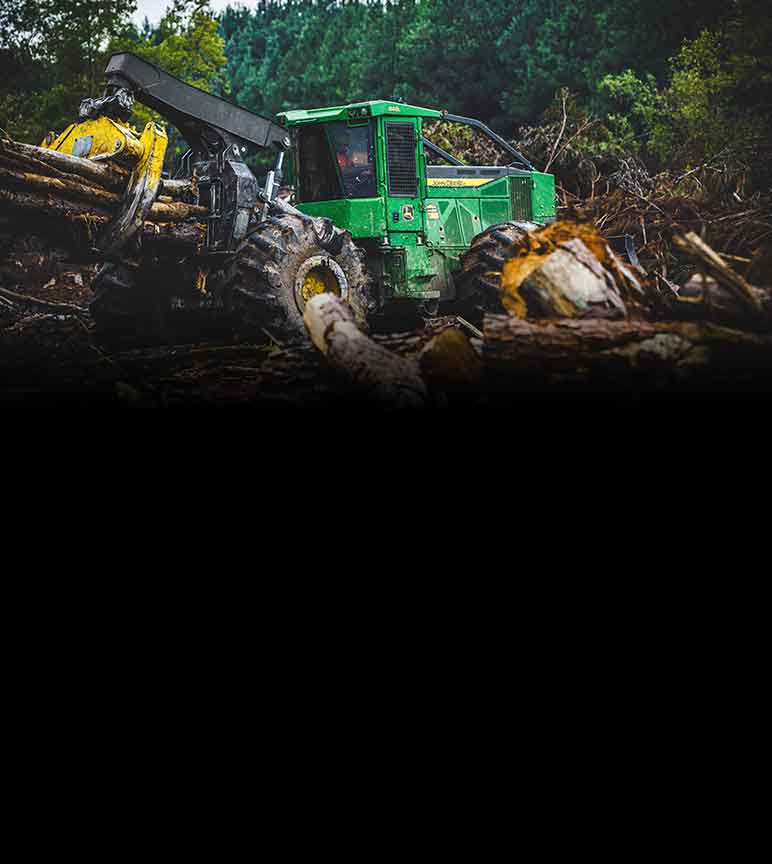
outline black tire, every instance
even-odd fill
[[[500,297],[500,289],[502,270],[505,261],[519,241],[530,231],[540,227],[536,223],[524,222],[504,222],[490,227],[475,236],[468,250],[460,256],[462,267],[456,278],[460,296],[473,303],[485,311],[494,312],[504,311]]]
[[[335,290],[349,303],[359,324],[366,327],[367,315],[375,309],[375,303],[366,267],[366,254],[355,245],[349,232],[336,230],[330,220],[283,214],[277,217],[270,217],[257,224],[241,246],[231,267],[227,285],[228,305],[248,324],[262,324],[272,332],[286,339],[306,338],[306,330],[303,320],[304,301],[298,282],[302,282],[308,273],[319,277],[328,286],[325,290]],[[339,292],[336,287],[340,288],[341,275],[345,283]]]
[[[125,266],[116,264],[105,264],[92,281],[93,297],[89,304],[89,310],[101,339],[114,348],[130,348],[161,344],[169,339],[169,322],[167,309],[156,284],[143,280],[136,272]]]

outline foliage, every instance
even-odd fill
[[[143,34],[134,33],[112,41],[109,47],[110,51],[132,51],[188,83],[209,92],[227,93],[228,87],[223,69],[225,62],[224,43],[217,20],[213,15],[209,0],[173,0],[156,28],[145,27]],[[168,127],[169,141],[167,160],[168,167],[187,148],[178,131]],[[141,129],[150,119],[166,124],[162,117],[144,106],[135,104],[132,121]]]
[[[244,107],[269,116],[286,109],[379,98],[397,98],[482,119],[506,137],[548,141],[534,131],[537,123],[557,134],[565,125],[560,162],[579,149],[593,159],[615,159],[628,152],[658,168],[670,163],[686,170],[727,153],[753,167],[757,182],[765,182],[758,165],[771,163],[759,155],[772,137],[772,13],[768,0],[685,0],[667,5],[657,0],[427,0],[259,0],[250,8],[235,4],[215,17],[207,0],[172,0],[161,22],[136,28],[129,21],[135,3],[122,0],[0,0],[0,125],[16,137],[33,140],[73,119],[81,98],[100,93],[102,67],[109,50],[133,50],[197,86],[226,96]],[[140,107],[136,119],[138,126],[151,115]],[[534,161],[550,159],[550,146],[543,150]]]
[[[102,87],[102,73],[110,40],[132,32],[130,17],[137,5],[132,0],[0,0],[0,124],[9,134],[39,140],[50,129],[61,129],[75,119],[81,98],[100,94]]]

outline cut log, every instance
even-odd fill
[[[412,408],[425,406],[428,401],[428,392],[416,361],[400,357],[374,342],[358,328],[350,307],[332,293],[316,295],[306,306],[303,318],[313,343],[326,358],[330,366],[357,394],[391,408]]]
[[[762,312],[751,311],[747,302],[740,299],[737,293],[710,276],[698,274],[687,281],[672,302],[668,311],[670,316],[682,320],[705,320],[733,327],[767,330],[772,329],[772,293],[748,284],[747,289],[752,297],[757,301]]]
[[[117,208],[121,201],[121,196],[117,193],[108,191],[98,186],[83,182],[10,169],[6,167],[0,166],[0,187],[5,188],[12,187],[53,196],[73,198],[109,208]]]
[[[629,376],[630,372],[658,373],[681,380],[693,376],[706,375],[718,377],[727,373],[770,375],[772,371],[772,336],[746,332],[708,323],[623,321],[589,319],[546,322],[530,322],[512,317],[487,315],[484,320],[485,336],[483,354],[487,368],[511,376],[529,377],[535,380],[538,375],[567,376],[573,381],[592,377]]]
[[[576,238],[562,244],[544,259],[544,263],[529,274],[519,287],[520,294],[525,301],[530,317],[581,317],[585,316],[622,318],[626,316],[626,309],[612,276],[590,252],[581,239]],[[506,264],[503,289],[507,291]]]
[[[566,317],[596,317],[621,318],[627,315],[626,303],[639,304],[644,293],[638,278],[619,261],[605,240],[593,226],[566,221],[561,221],[522,235],[508,251],[502,269],[500,284],[501,301],[507,312],[521,318]]]
[[[197,205],[180,202],[170,203],[155,202],[152,206],[147,217],[149,221],[164,222],[179,222],[193,218],[201,220],[207,218],[209,214],[208,208]]]
[[[104,207],[55,195],[45,195],[20,188],[11,190],[0,188],[0,214],[14,214],[14,230],[24,230],[59,238],[73,251],[79,250],[87,255],[91,254],[93,243],[99,231],[113,215],[113,211]],[[164,248],[171,243],[176,253],[183,249],[185,254],[196,254],[203,246],[206,230],[205,224],[201,221],[208,210],[183,203],[154,204],[143,227],[143,241],[153,247]]]
[[[483,363],[473,349],[467,336],[457,328],[449,327],[432,339],[421,352],[419,360],[421,371],[425,379],[437,390],[448,393],[472,393],[481,385],[483,374]]]
[[[108,162],[97,162],[48,149],[0,138],[0,154],[14,159],[21,164],[27,164],[33,172],[41,174],[46,172],[40,169],[41,163],[67,175],[77,175],[94,184],[116,192],[122,192],[125,188],[129,175],[128,171]]]

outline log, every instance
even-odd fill
[[[6,168],[16,172],[30,172],[33,168],[35,174],[72,182],[82,184],[84,180],[82,176],[72,173],[61,171],[45,163],[36,160],[32,161],[16,159],[0,153],[0,167]],[[104,187],[94,184],[89,184],[105,191],[109,191]],[[128,182],[128,175],[125,180]]]
[[[129,175],[128,171],[108,162],[96,162],[56,151],[6,139],[0,138],[0,154],[36,169],[39,174],[45,173],[40,168],[41,162],[56,171],[69,175],[76,175],[86,179],[92,184],[117,192],[122,192],[125,188]]]
[[[108,191],[100,187],[82,182],[37,174],[30,172],[12,170],[0,165],[0,187],[13,187],[36,192],[40,192],[47,195],[73,198],[105,207],[116,209],[120,204],[122,196],[117,193]]]
[[[588,319],[533,322],[506,316],[486,315],[484,321],[483,359],[488,369],[510,376],[531,378],[568,376],[570,380],[582,380],[589,377],[628,376],[631,372],[656,373],[682,380],[698,376],[757,374],[768,378],[772,370],[772,335],[747,332],[707,323]]]
[[[97,177],[93,176],[93,165],[87,160],[56,153],[56,158],[67,157],[57,165],[45,164],[38,156],[56,152],[7,141],[0,141],[0,189],[14,188],[26,194],[30,192],[87,202],[98,207],[114,211],[120,207],[129,179],[128,175],[121,174],[120,193],[108,190],[102,184],[114,185],[118,175],[108,172],[100,174],[104,166],[98,166]],[[156,202],[148,215],[149,221],[170,222],[183,221],[192,217],[206,219],[209,209],[187,201]],[[192,181],[164,181],[163,191],[168,192],[172,198],[193,198],[196,191],[196,184]],[[28,167],[40,168],[45,174]],[[63,171],[64,165],[73,170]],[[90,165],[89,169],[84,169],[84,165]],[[37,155],[32,156],[30,149]]]
[[[581,239],[576,238],[562,244],[525,278],[519,289],[531,317],[578,317],[588,315],[620,318],[626,316],[626,309],[612,276],[591,253]]]
[[[675,235],[673,239],[675,244],[689,255],[697,259],[717,281],[726,287],[748,311],[752,315],[766,318],[766,313],[762,304],[747,281],[722,260],[720,256],[694,232],[689,232],[685,236]]]
[[[162,180],[161,190],[164,195],[167,195],[173,199],[183,201],[187,203],[198,203],[198,186],[196,178],[181,180]]]
[[[190,219],[205,220],[209,214],[208,208],[199,205],[189,204],[181,202],[169,203],[156,202],[152,206],[147,217],[149,221],[164,222],[179,222]]]
[[[444,330],[432,339],[421,352],[419,357],[420,369],[425,380],[431,384],[434,389],[447,393],[463,394],[475,392],[481,386],[483,375],[483,363],[472,347],[467,336],[457,328],[451,327]]]
[[[67,314],[73,314],[88,315],[88,310],[83,307],[67,303],[57,303],[41,300],[32,296],[12,291],[12,290],[0,287],[0,297],[12,303],[24,305],[30,305],[48,312]]]
[[[390,408],[416,408],[426,406],[429,397],[426,386],[421,376],[419,365],[416,361],[400,357],[374,342],[358,328],[350,307],[332,293],[316,295],[305,307],[304,320],[313,344],[325,357],[329,365],[358,395]]]
[[[37,192],[54,197],[65,197],[84,201],[102,208],[117,210],[122,202],[122,196],[97,187],[74,181],[13,170],[0,165],[0,185],[10,185],[25,191]],[[183,221],[192,217],[204,218],[208,217],[208,208],[197,205],[180,202],[168,203],[155,202],[148,213],[149,221],[170,222]]]
[[[97,162],[42,148],[5,139],[0,139],[0,164],[15,170],[77,183],[87,180],[89,186],[93,186],[122,195],[130,179],[130,172],[110,162]],[[163,180],[161,192],[174,200],[192,204],[197,203],[198,191],[195,179],[184,180]]]
[[[761,314],[750,311],[747,302],[740,300],[737,293],[710,276],[698,274],[691,278],[681,287],[668,310],[670,316],[682,320],[706,320],[732,327],[746,328],[762,330],[772,330],[772,293],[748,284],[747,288],[762,310]]]
[[[526,233],[509,249],[503,265],[500,283],[501,302],[508,312],[521,318],[604,316],[613,319],[627,316],[626,299],[636,306],[644,294],[636,275],[622,265],[605,240],[594,227],[580,223],[559,221],[540,229]]]
[[[15,219],[14,226],[19,227],[19,218],[28,222],[25,230],[58,236],[65,240],[69,247],[82,247],[84,252],[90,251],[99,229],[109,221],[114,212],[105,207],[74,200],[54,194],[48,196],[25,189],[0,189],[0,213],[14,214]],[[155,204],[149,213],[150,219],[143,224],[143,239],[151,245],[160,244],[162,248],[171,243],[175,249],[186,249],[188,254],[194,254],[201,248],[204,241],[206,229],[201,219],[208,210],[181,203],[169,204]]]

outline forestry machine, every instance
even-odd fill
[[[304,333],[303,312],[306,302],[318,292],[333,291],[349,303],[361,324],[399,304],[432,316],[442,305],[465,300],[487,309],[498,302],[498,284],[504,253],[524,232],[555,217],[554,177],[535,170],[525,157],[478,120],[392,101],[370,101],[334,107],[287,111],[271,121],[187,84],[132,53],[119,53],[109,59],[104,97],[83,100],[78,121],[44,146],[93,161],[112,161],[133,171],[119,211],[101,233],[95,245],[104,262],[95,281],[91,311],[98,326],[111,332],[161,330],[171,310],[214,309],[236,314],[239,320],[291,337]],[[206,232],[195,254],[172,264],[144,260],[140,246],[144,219],[163,189],[187,180],[191,203],[206,206]],[[424,136],[423,125],[439,119],[464,124],[493,140],[512,160],[505,166],[467,166]],[[140,135],[127,124],[135,100],[154,110],[178,129],[188,146],[172,182],[162,178],[167,135],[154,121]],[[274,151],[274,164],[261,187],[244,159],[262,150]]]

